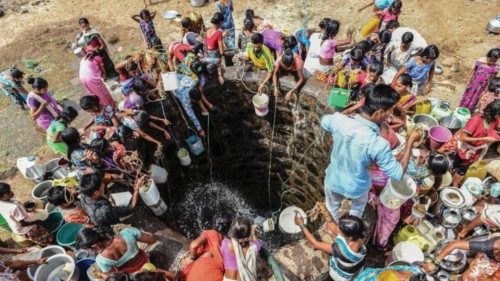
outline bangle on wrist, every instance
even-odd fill
[[[302,229],[307,227],[307,224],[303,223],[305,224],[300,225],[301,230]]]

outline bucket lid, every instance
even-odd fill
[[[463,115],[470,115],[470,112],[468,108],[463,107],[459,107],[458,109],[457,107],[457,113]]]
[[[304,218],[304,222],[307,223],[307,217],[305,212],[301,209],[295,206],[291,206],[286,208],[280,213],[279,220],[279,225],[281,230],[286,233],[291,234],[296,234],[301,232],[301,228],[297,225],[295,224],[294,220],[297,212]]]

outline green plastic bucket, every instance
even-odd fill
[[[2,215],[0,215],[0,229],[3,229],[7,231],[11,232],[11,230],[8,224]]]
[[[329,101],[329,105],[336,108],[344,108],[348,105],[350,97],[350,95],[349,90],[341,88],[335,87],[333,87],[330,92]]]
[[[40,224],[46,229],[52,233],[57,233],[57,232],[62,226],[65,222],[63,218],[63,214],[59,211],[54,211],[49,214],[49,215],[47,219]]]
[[[60,246],[67,247],[73,249],[75,249],[76,238],[78,233],[84,228],[84,224],[77,224],[67,223],[69,224],[64,224],[59,230],[57,233],[57,242]]]

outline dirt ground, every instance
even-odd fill
[[[142,46],[142,39],[138,25],[129,18],[143,8],[143,0],[0,0],[0,10],[6,13],[0,20],[0,70],[15,65],[34,75],[45,77],[49,82],[50,89],[59,100],[77,101],[84,92],[78,82],[78,60],[70,52],[70,46],[78,30],[78,18],[87,17],[93,26],[107,38],[118,38],[118,43],[109,46],[115,61]],[[459,61],[459,72],[454,73],[446,66],[444,74],[435,77],[435,82],[451,83],[452,87],[435,87],[431,95],[457,104],[469,75],[470,67],[476,59],[483,56],[490,48],[499,46],[499,37],[485,34],[484,29],[487,22],[499,12],[500,0],[449,0],[443,1],[419,0],[415,1],[403,1],[403,12],[400,18],[401,25],[415,28],[431,43],[437,44],[443,52],[438,62],[453,58]],[[330,17],[342,21],[341,38],[348,25],[360,29],[370,16],[370,8],[358,14],[357,9],[362,1],[354,0],[329,0],[325,2],[302,0],[261,1],[233,0],[235,8],[234,15],[238,29],[241,25],[245,9],[253,8],[257,14],[273,23],[279,29],[289,33],[302,26],[314,27],[321,18]],[[34,153],[45,159],[50,159],[51,155],[42,136],[35,131],[32,121],[27,118],[26,113],[15,108],[5,96],[0,95],[0,117],[2,121],[0,139],[0,178],[17,184],[20,195],[27,195],[33,184],[23,179],[18,175],[13,177],[15,160],[19,157]],[[154,22],[157,32],[165,45],[180,37],[180,28],[175,22],[163,19],[160,14],[173,8],[182,14],[193,9],[202,14],[207,25],[214,11],[213,2],[201,8],[192,8],[187,0],[152,0],[154,4],[148,8],[159,13]],[[32,71],[25,68],[34,62],[39,64]],[[82,124],[86,118],[78,117],[77,123]]]

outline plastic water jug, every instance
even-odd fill
[[[430,101],[426,99],[418,99],[416,103],[416,110],[415,114],[427,114],[431,112],[432,105],[431,101]]]
[[[477,197],[481,197],[483,190],[483,181],[480,179],[476,177],[470,177],[465,180],[465,181],[460,188],[460,191],[464,197],[466,206],[471,206],[477,201]]]
[[[460,121],[463,128],[467,122],[471,117],[471,114],[468,108],[460,107],[454,110],[453,117],[456,117]]]
[[[430,114],[432,116],[438,120],[439,120],[445,117],[451,116],[453,113],[448,102],[441,102],[441,103],[433,108]]]
[[[36,164],[36,157],[32,155],[29,156],[20,158],[17,159],[17,161],[16,166],[23,176],[26,177],[26,172],[28,169]]]
[[[489,164],[485,161],[479,161],[472,164],[467,171],[464,177],[465,181],[466,180],[470,177],[475,177],[480,179],[483,180],[486,178],[487,174],[487,164]]]
[[[413,225],[407,225],[401,229],[394,238],[394,243],[396,244],[400,242],[409,240],[409,238],[415,236],[419,235],[419,234],[416,229]]]
[[[205,151],[204,146],[201,140],[196,134],[192,133],[190,133],[187,139],[185,139],[186,142],[190,151],[195,155],[199,155],[203,152]]]
[[[348,105],[350,96],[349,90],[343,88],[333,87],[330,92],[329,101],[329,105],[333,107],[340,108],[344,108]]]

